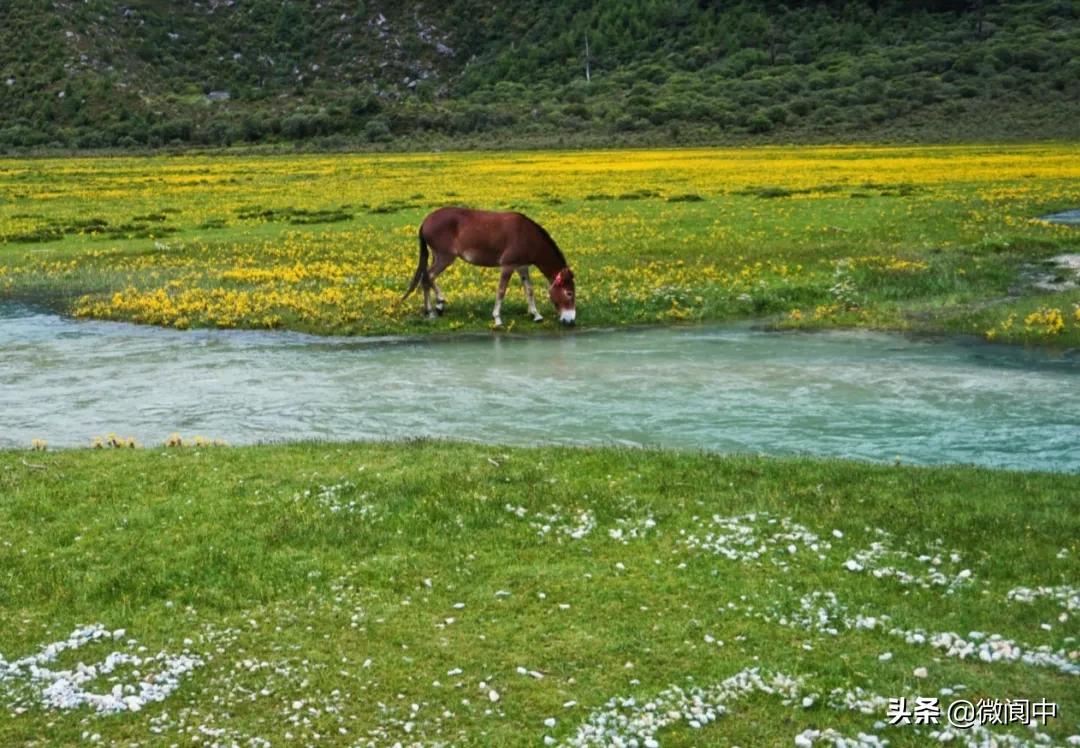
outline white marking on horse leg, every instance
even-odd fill
[[[435,294],[435,309],[436,313],[441,315],[444,310],[446,301],[442,292],[438,285],[432,279],[432,284]]]
[[[564,324],[574,324],[576,317],[576,310],[566,310],[561,312],[560,313],[560,322]]]
[[[502,326],[501,315],[501,306],[511,276],[513,272],[513,267],[504,267],[501,274],[497,290],[496,301],[493,311],[494,324],[497,326]]]

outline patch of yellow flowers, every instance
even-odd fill
[[[1040,307],[1025,316],[1023,320],[1023,331],[1027,337],[1052,338],[1058,336],[1066,330],[1066,316],[1059,307]],[[1017,317],[1016,313],[1010,313],[1007,318],[997,325],[986,330],[984,334],[987,340],[994,341],[1001,335],[1009,335],[1017,331]],[[1080,304],[1075,304],[1072,317],[1076,323],[1080,324]]]
[[[77,292],[76,316],[172,326],[295,328],[326,332],[392,332],[416,319],[418,301],[396,305],[416,266],[416,229],[426,213],[442,204],[520,210],[541,222],[558,241],[576,272],[582,318],[615,322],[697,319],[736,307],[752,314],[757,301],[780,298],[785,290],[830,289],[838,259],[848,270],[897,278],[928,272],[928,265],[911,248],[926,248],[928,220],[948,228],[934,246],[972,245],[1008,228],[1058,236],[1061,227],[1016,220],[1040,201],[1072,195],[1080,178],[1080,160],[1067,145],[996,147],[842,147],[378,155],[358,154],[210,157],[0,160],[0,192],[19,190],[21,201],[0,203],[0,238],[60,227],[67,238],[0,258],[0,290],[46,288]],[[457,262],[439,280],[451,303],[452,324],[488,319],[498,273]],[[132,239],[101,239],[87,227],[142,226]],[[818,303],[814,318],[831,318],[842,307]],[[324,223],[308,223],[315,214],[339,216]],[[769,188],[785,193],[782,199],[764,199]],[[1052,322],[1032,321],[1032,328],[1051,329]],[[875,200],[849,199],[855,194],[874,193]],[[509,303],[522,304],[520,292],[511,292]]]
[[[1043,307],[1025,316],[1025,328],[1037,331],[1040,335],[1053,336],[1060,334],[1065,328],[1064,320],[1060,309]]]

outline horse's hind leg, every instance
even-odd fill
[[[528,266],[522,266],[517,269],[523,286],[527,300],[528,306],[528,311],[534,322],[539,322],[544,319],[538,312],[536,305],[533,286],[530,279]]]
[[[444,311],[446,300],[440,288],[436,282],[437,277],[448,267],[452,264],[455,258],[452,254],[435,252],[434,256],[434,260],[431,267],[428,272],[428,276],[432,287],[435,293],[435,304],[434,311],[436,315],[441,315]]]
[[[497,291],[496,301],[493,312],[494,325],[497,327],[502,327],[501,312],[502,302],[510,279],[514,271],[513,266],[503,266]]]

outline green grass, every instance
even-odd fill
[[[1044,295],[1032,286],[1032,273],[1057,254],[1080,252],[1080,231],[1031,219],[1080,204],[1080,159],[1073,144],[933,147],[856,147],[365,155],[54,159],[0,162],[0,297],[20,298],[88,316],[185,327],[282,327],[319,333],[405,334],[487,329],[490,323],[497,273],[458,262],[439,281],[449,300],[447,316],[431,322],[419,314],[419,299],[394,307],[416,266],[415,229],[430,210],[447,203],[524,211],[552,231],[576,272],[581,327],[759,318],[799,327],[851,326],[982,335],[993,328],[996,341],[1080,345],[1080,290]],[[538,302],[550,319],[538,328],[528,320],[520,287],[511,285],[502,317],[518,331],[556,327],[542,290]],[[1026,317],[1043,307],[1059,310],[1065,327],[1051,333]]]
[[[97,733],[106,743],[187,744],[202,725],[227,743],[258,736],[277,744],[392,744],[396,741],[472,745],[538,745],[546,734],[563,742],[611,697],[634,697],[642,704],[671,686],[712,685],[749,667],[803,679],[800,695],[818,694],[810,709],[761,693],[727,703],[731,712],[698,731],[682,721],[657,735],[663,745],[789,745],[804,729],[833,727],[852,737],[884,717],[829,706],[831,690],[860,688],[882,696],[937,696],[939,689],[963,683],[965,698],[1044,698],[1059,703],[1061,716],[1044,730],[1057,741],[1080,731],[1078,678],[1051,667],[961,659],[889,634],[887,628],[846,629],[830,608],[837,635],[780,623],[816,592],[834,592],[846,615],[889,615],[891,627],[961,634],[978,631],[1066,652],[1076,666],[1077,614],[1044,597],[1027,604],[1005,598],[1015,587],[1076,586],[1080,548],[1080,477],[973,469],[888,467],[832,460],[767,459],[614,449],[526,449],[425,442],[377,444],[0,453],[0,654],[12,662],[90,622],[127,630],[123,640],[63,653],[54,668],[98,661],[132,637],[152,653],[189,651],[203,660],[165,700],[136,711],[96,717],[90,709],[46,710],[25,680],[0,678],[0,744],[67,744]],[[742,522],[767,548],[758,560],[731,560],[687,540],[718,529],[711,518],[749,514]],[[936,567],[955,587],[911,585],[846,570],[843,564],[877,540],[891,549],[880,562],[923,578]],[[893,746],[926,745],[927,731],[908,726],[881,731]],[[797,523],[807,535],[773,540],[768,518]],[[594,526],[579,538],[571,537],[583,511]],[[102,676],[87,688],[107,694],[112,676]],[[616,540],[609,531],[633,527],[641,536]],[[916,560],[920,553],[941,556],[940,567]],[[121,682],[138,683],[130,668],[120,667]]]

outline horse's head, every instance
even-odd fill
[[[565,325],[570,326],[574,325],[576,317],[575,300],[575,287],[573,274],[568,266],[557,273],[549,289],[549,296],[559,314],[559,321]]]

